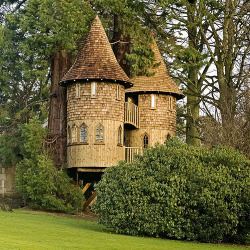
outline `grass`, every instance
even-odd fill
[[[160,250],[161,249],[174,250],[183,249],[181,250],[190,249],[194,250],[199,249],[205,250],[210,249],[216,250],[231,249],[247,249],[245,247],[230,245],[223,245],[195,243],[180,241],[168,240],[149,238],[127,236],[111,233],[108,229],[94,221],[83,219],[71,218],[40,212],[21,210],[14,210],[14,212],[0,212],[0,249],[30,249],[34,250],[45,249],[101,249],[109,250],[114,249],[131,249],[135,250],[140,249]]]

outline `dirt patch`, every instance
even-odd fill
[[[41,210],[33,209],[29,207],[24,206],[24,203],[22,199],[20,198],[18,198],[0,197],[0,210],[7,211],[11,211],[14,209],[20,209],[20,208],[24,210],[33,211],[39,213],[50,214],[63,217],[67,217],[88,220],[97,221],[98,219],[97,215],[96,214],[91,212],[90,210],[86,209],[86,211],[82,211],[75,215],[72,215],[64,213],[56,212],[52,212]]]
[[[18,198],[14,197],[16,198],[4,197],[0,197],[0,207],[4,208],[5,206],[6,208],[9,207],[11,209],[15,209],[20,208],[24,206],[23,200],[20,198]]]

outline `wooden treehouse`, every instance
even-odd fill
[[[158,143],[163,144],[167,137],[175,135],[176,127],[176,100],[183,98],[183,94],[168,74],[165,65],[155,42],[152,46],[157,61],[161,65],[155,69],[156,73],[153,77],[140,76],[130,80],[118,63],[112,49],[100,20],[96,16],[83,46],[79,53],[77,59],[59,84],[67,89],[67,167],[70,173],[76,176],[78,182],[83,188],[83,194],[89,191],[92,183],[99,180],[106,167],[116,166],[120,160],[132,161],[135,153],[140,153],[143,149]],[[96,193],[88,193],[90,198],[84,206],[91,205]]]

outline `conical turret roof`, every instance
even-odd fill
[[[76,60],[70,69],[63,78],[59,85],[67,86],[67,82],[74,80],[84,80],[88,79],[101,80],[109,80],[121,82],[126,87],[132,86],[128,77],[118,63],[112,49],[104,29],[100,20],[98,16],[96,16],[86,39],[84,43],[83,47],[80,51]]]
[[[161,64],[157,67],[153,69],[151,67],[151,71],[153,71],[156,73],[152,76],[148,77],[144,75],[145,76],[138,76],[134,78],[131,79],[131,83],[132,82],[134,86],[133,87],[126,90],[126,93],[141,92],[155,92],[168,93],[174,95],[177,99],[181,99],[185,96],[184,95],[169,75],[167,71],[166,67],[154,38],[153,39],[153,43],[151,46],[153,51],[154,51],[156,63],[160,63]]]

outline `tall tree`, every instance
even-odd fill
[[[204,0],[190,0],[168,1],[159,1],[161,7],[157,14],[162,15],[165,25],[161,26],[167,34],[166,41],[167,45],[165,47],[166,55],[173,58],[173,61],[176,67],[176,77],[185,85],[186,89],[185,93],[187,97],[186,112],[185,116],[186,120],[186,139],[187,143],[198,146],[200,144],[199,117],[201,97],[203,93],[204,77],[211,65],[211,61],[208,57],[207,52],[204,48],[204,40],[202,36],[200,27],[202,27],[205,34],[207,33],[208,25],[204,18]]]
[[[250,7],[249,1],[239,0],[227,0],[223,1],[210,1],[211,4],[205,6],[206,19],[209,25],[209,29],[206,35],[201,26],[202,35],[204,39],[207,50],[208,50],[215,69],[215,74],[210,74],[207,78],[207,87],[210,91],[210,95],[204,96],[204,102],[210,104],[216,112],[217,116],[212,115],[218,122],[215,128],[219,136],[213,143],[221,143],[229,146],[233,146],[244,151],[246,154],[250,154],[249,149],[246,145],[249,144],[246,140],[249,136],[249,131],[245,128],[249,128],[249,123],[246,117],[249,110],[249,81],[249,61],[250,57],[249,30],[250,19],[249,15]],[[210,116],[209,112],[205,112]],[[220,128],[218,132],[218,127]]]

